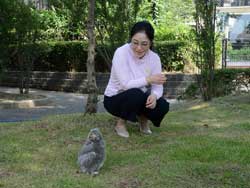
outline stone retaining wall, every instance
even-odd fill
[[[39,72],[35,71],[37,72],[32,72],[30,84],[30,87],[33,88],[49,90],[57,91],[76,92],[87,93],[86,86],[87,82],[86,77],[87,79],[87,72],[76,72],[78,73],[70,72]],[[175,98],[183,93],[188,86],[189,85],[196,82],[196,75],[186,74],[167,74],[167,82],[164,86],[164,95],[169,98]],[[0,81],[0,86],[18,87],[19,72],[10,71],[12,72],[6,72],[3,77]],[[98,89],[100,94],[103,94],[104,91],[108,82],[109,77],[109,73],[96,73],[96,80]]]

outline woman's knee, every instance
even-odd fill
[[[129,95],[137,97],[141,97],[145,94],[144,93],[141,89],[137,88],[130,88],[132,89],[128,89],[127,92]]]
[[[127,90],[129,98],[129,100],[130,100],[136,103],[138,102],[139,103],[145,103],[146,97],[147,99],[146,95],[141,89],[137,88],[134,88]]]
[[[145,93],[139,89],[135,88],[131,88],[133,89],[130,89],[124,92],[125,97],[124,98],[124,103],[121,104],[123,108],[129,109],[133,111],[136,109],[139,109],[143,107],[144,105],[145,107],[146,99]]]
[[[110,114],[110,109],[112,106],[111,101],[110,103],[110,99],[107,99],[109,98],[105,96],[103,102],[104,107]]]
[[[169,102],[168,102],[163,98],[161,98],[158,100],[159,106],[161,110],[164,114],[168,113],[169,109]]]

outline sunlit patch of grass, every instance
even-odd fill
[[[202,103],[197,105],[196,105],[189,108],[188,110],[197,110],[209,107],[209,103]]]

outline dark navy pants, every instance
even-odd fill
[[[127,90],[120,93],[112,97],[104,96],[104,106],[108,112],[115,116],[119,117],[125,120],[128,120],[133,122],[137,122],[137,116],[139,115],[143,115],[152,122],[154,126],[159,127],[161,122],[165,115],[169,110],[169,104],[165,99],[161,97],[157,101],[156,107],[153,109],[146,108],[146,101],[149,95],[149,93],[145,93],[141,90],[137,88],[133,88],[128,90]]]

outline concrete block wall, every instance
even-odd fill
[[[87,72],[41,72],[35,71],[37,72],[32,72],[31,77],[30,84],[30,88],[35,88],[40,89],[57,91],[74,92],[87,93]],[[164,85],[164,95],[168,98],[175,98],[182,94],[189,85],[196,82],[196,75],[186,74],[167,74],[167,81]],[[0,86],[18,87],[19,72],[12,71],[10,72],[6,72],[0,81]],[[96,73],[96,81],[98,89],[100,94],[103,94],[109,79],[109,73]]]
[[[176,98],[184,93],[187,88],[190,84],[198,82],[197,81],[197,75],[193,74],[168,74],[167,77],[167,81],[164,85],[164,95],[168,98]]]

